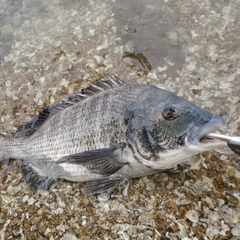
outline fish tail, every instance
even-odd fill
[[[22,156],[21,145],[22,144],[24,140],[19,138],[14,138],[14,137],[2,134],[0,134],[0,163],[8,163],[9,161],[9,159],[21,159]]]
[[[48,176],[49,169],[53,167],[54,163],[48,162],[47,159],[44,159],[45,163],[44,168],[41,164],[41,161],[34,156],[27,156],[24,150],[24,146],[26,143],[27,137],[22,138],[17,136],[17,138],[4,135],[0,133],[0,178],[2,178],[11,172],[20,167],[23,175],[26,181],[31,189],[40,189],[44,190],[49,189],[51,185],[55,182],[56,179]],[[58,169],[59,165],[56,165],[55,168]]]
[[[8,165],[8,164],[10,157],[9,155],[8,157],[8,152],[6,150],[7,142],[6,138],[7,139],[5,135],[1,134],[0,135],[0,163],[3,163]]]
[[[20,166],[18,161],[14,161],[11,165],[10,162],[11,158],[12,160],[12,155],[11,153],[14,147],[13,147],[12,146],[13,140],[14,142],[13,137],[11,141],[10,138],[11,137],[1,134],[0,132],[0,178],[2,178],[8,174],[8,173],[13,171],[15,171],[13,170]],[[14,143],[13,145],[14,146]]]

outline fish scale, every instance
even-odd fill
[[[30,136],[26,151],[29,152],[34,152],[35,150],[40,148],[42,152],[51,157],[55,157],[54,149],[61,147],[60,151],[59,151],[57,156],[75,153],[75,151],[82,152],[90,149],[108,147],[110,143],[105,140],[109,140],[109,135],[114,134],[113,130],[116,130],[116,126],[112,129],[111,121],[116,121],[119,119],[121,112],[115,113],[114,109],[124,108],[124,105],[119,101],[111,105],[106,102],[102,103],[106,110],[104,115],[99,111],[96,108],[95,102],[99,102],[99,95],[93,101],[89,102],[85,100],[74,106],[65,110],[64,112],[60,112],[53,118],[49,119],[49,122],[41,127],[38,132]],[[94,139],[96,143],[95,147],[88,143]],[[110,111],[113,119],[110,120],[107,116]],[[99,133],[102,135],[102,139],[96,138]],[[79,142],[78,147],[72,143]],[[83,113],[88,110],[87,115]],[[118,93],[120,89],[116,89]]]
[[[95,194],[105,192],[110,193],[120,183],[126,179],[144,176],[152,174],[176,167],[180,163],[186,161],[193,155],[203,151],[208,151],[223,145],[222,141],[207,143],[200,142],[201,138],[220,127],[225,123],[223,119],[218,118],[189,102],[165,90],[149,85],[129,85],[115,76],[107,76],[107,80],[99,81],[61,103],[44,110],[31,121],[20,126],[15,138],[0,136],[0,160],[11,158],[23,160],[22,171],[29,186],[34,189],[48,189],[56,179],[65,179],[71,181],[87,182],[83,193],[88,194]]]

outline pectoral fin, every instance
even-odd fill
[[[110,180],[108,179],[102,179],[100,180],[90,181],[86,183],[85,187],[83,192],[84,192],[85,195],[90,195],[103,193],[107,193],[109,194],[113,192],[116,186],[120,184],[123,180],[121,179]]]
[[[98,149],[70,155],[62,157],[62,158],[57,161],[57,164],[66,163],[70,164],[81,165],[87,168],[90,172],[100,174],[107,175],[107,176],[115,173],[119,170],[125,165],[129,163],[125,161],[121,158],[122,150],[122,148],[108,148],[106,149]]]

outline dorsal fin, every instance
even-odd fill
[[[23,137],[32,135],[44,122],[58,112],[75,104],[79,102],[84,99],[85,99],[105,90],[122,86],[127,85],[124,81],[120,80],[117,76],[114,75],[110,76],[106,75],[107,79],[108,80],[97,80],[96,84],[90,84],[90,86],[84,89],[82,89],[81,93],[77,93],[74,95],[68,98],[68,100],[63,100],[61,104],[57,104],[49,108],[45,109],[37,115],[30,121],[20,125],[16,134],[15,137]]]

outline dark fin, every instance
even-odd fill
[[[121,158],[122,149],[120,148],[110,148],[106,149],[98,149],[84,152],[63,157],[56,162],[58,164],[65,163],[79,165],[85,166],[90,171],[94,173],[105,175],[110,175],[115,173],[119,170],[126,164],[128,164],[128,162],[124,162]]]
[[[8,166],[10,162],[11,159],[9,158],[2,158],[4,159],[0,159],[0,164],[2,164],[6,166]]]
[[[106,75],[106,76],[108,80],[109,81],[104,81],[106,82],[113,87],[119,87],[127,85],[127,83],[120,79],[115,75],[109,76],[110,75]]]
[[[85,195],[89,195],[105,193],[110,194],[115,190],[115,188],[124,180],[120,179],[111,180],[107,179],[100,179],[102,180],[97,180],[86,182],[86,183],[85,187],[83,191]]]
[[[35,132],[43,123],[47,119],[49,118],[50,114],[51,114],[50,109],[44,109],[43,111],[34,117],[34,119],[29,122],[23,124],[19,126],[18,131],[15,136],[16,137],[20,137],[29,136]]]
[[[2,159],[4,160],[0,160],[0,166],[1,164],[4,166],[0,168],[3,170],[0,170],[0,178],[4,177],[5,176],[9,173],[12,172],[18,168],[21,167],[22,163],[22,161],[20,160],[6,159]]]
[[[15,136],[16,137],[23,137],[32,135],[44,122],[58,112],[75,104],[85,99],[102,91],[109,89],[123,86],[127,84],[114,75],[110,77],[106,75],[107,79],[108,80],[97,80],[96,84],[90,84],[90,86],[84,89],[82,89],[81,93],[77,93],[61,103],[53,106],[44,110],[37,115],[30,121],[19,126],[18,130]]]
[[[34,190],[48,190],[55,181],[55,180],[49,177],[43,176],[40,175],[37,171],[37,169],[33,169],[35,168],[30,165],[32,164],[23,164],[22,167],[22,171],[26,181],[30,188]]]

